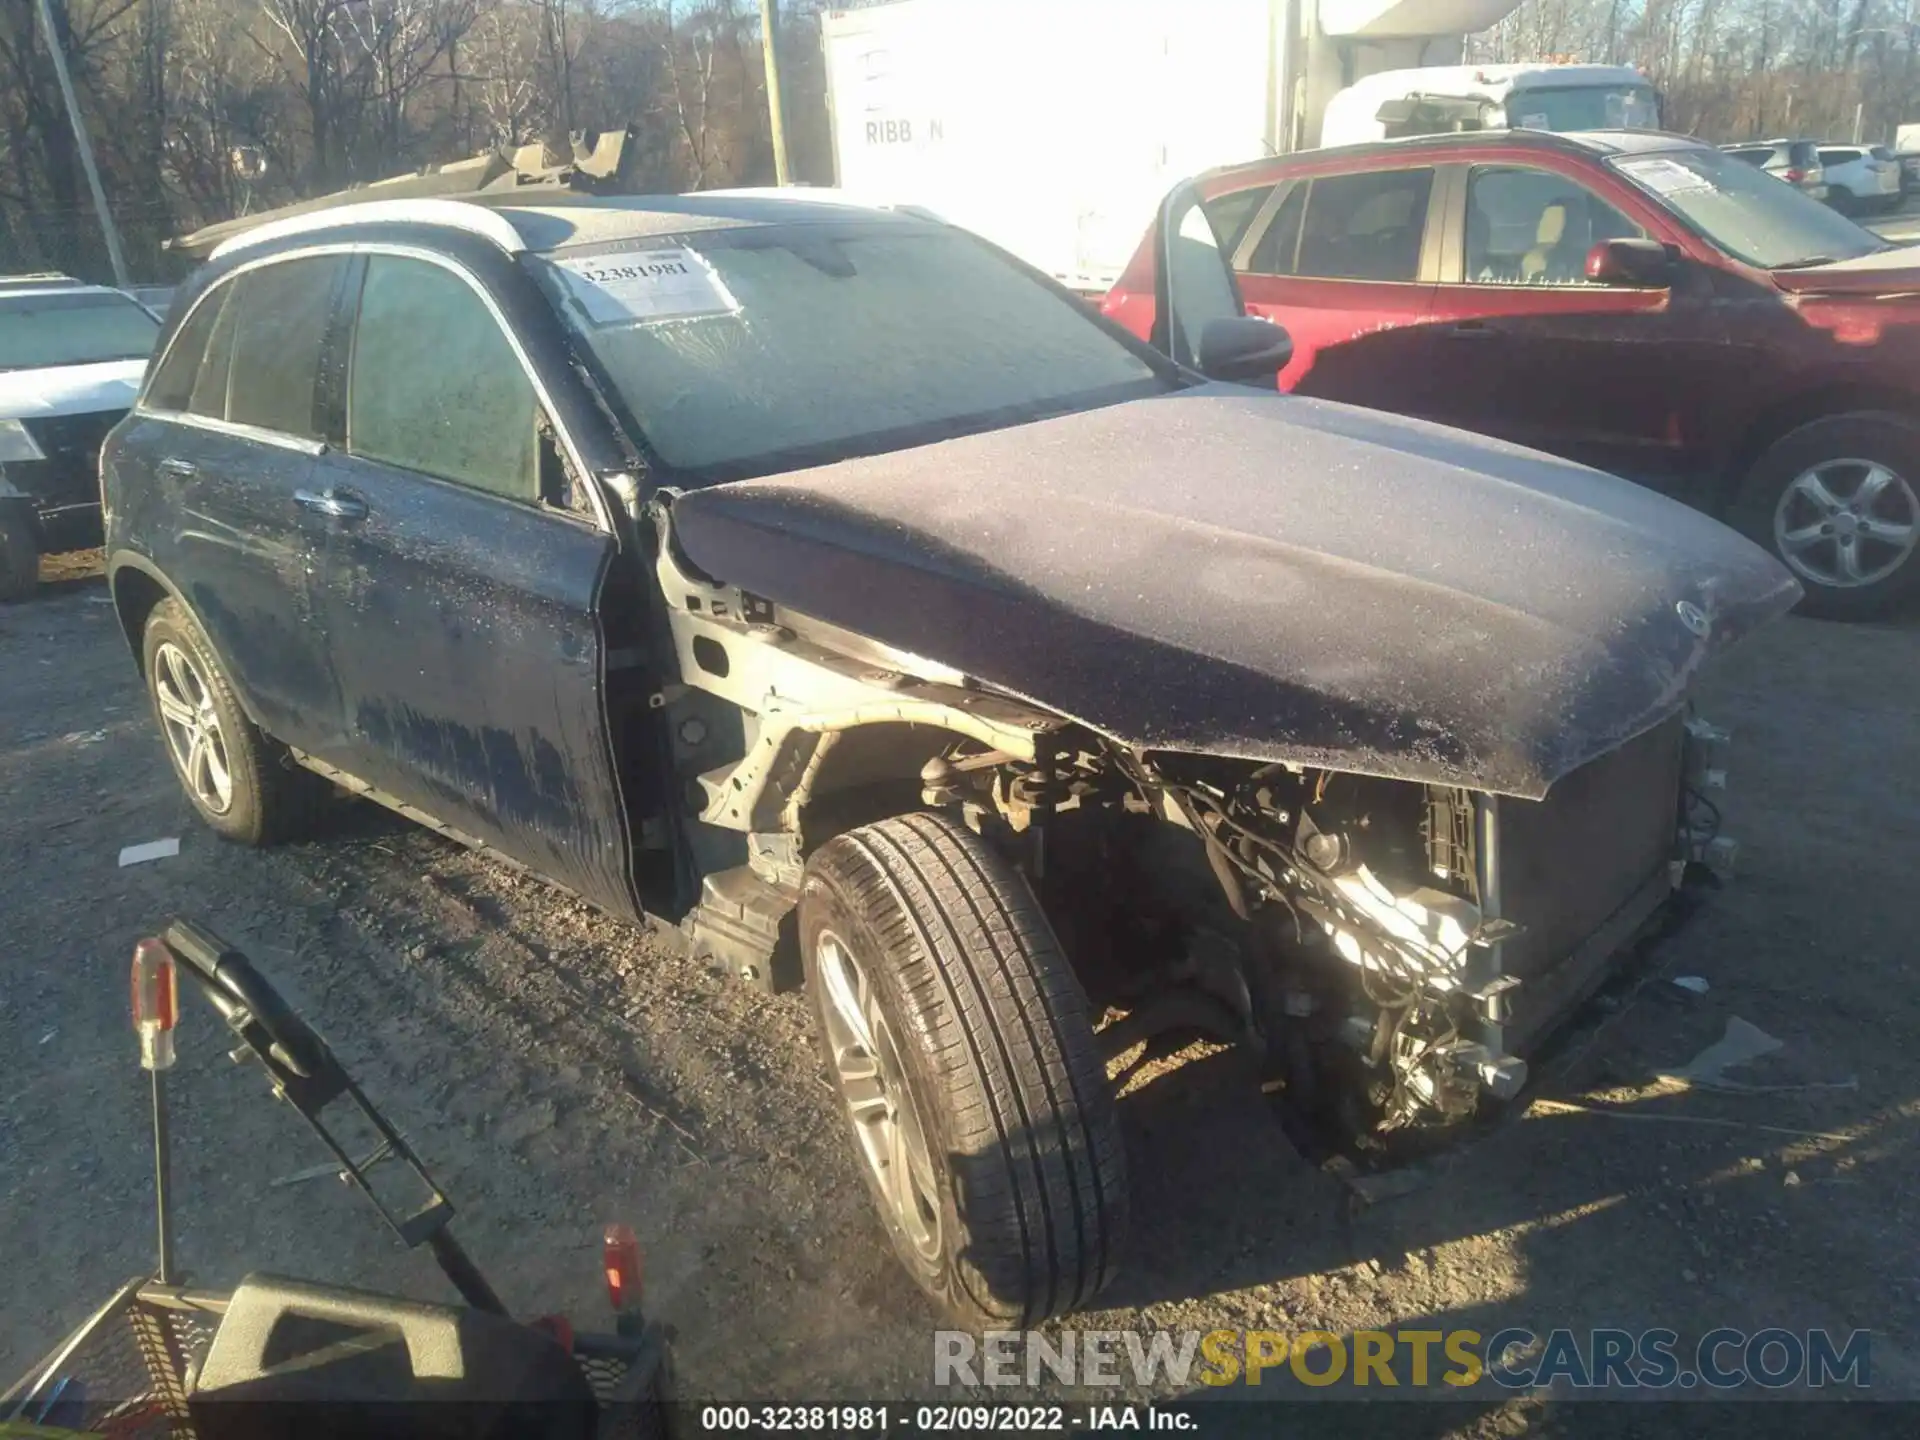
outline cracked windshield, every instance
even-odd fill
[[[0,1104],[0,1440],[1178,1433],[1204,1438],[1891,1434],[1920,1397],[1912,1196],[1920,1190],[1920,1069],[1903,902],[1920,832],[1920,19],[1900,0],[1782,5],[1731,0],[18,0],[0,14]]]

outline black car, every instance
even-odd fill
[[[111,591],[181,782],[209,826],[248,843],[295,833],[332,783],[525,866],[758,986],[805,983],[869,1186],[899,1258],[932,1297],[974,1323],[1023,1323],[1086,1301],[1118,1261],[1128,1199],[1108,1066],[1163,1032],[1198,1028],[1250,1047],[1304,1147],[1457,1123],[1525,1082],[1526,1056],[1662,914],[1690,868],[1729,854],[1710,803],[1721,737],[1686,712],[1689,684],[1706,657],[1794,604],[1798,587],[1768,555],[1711,519],[1611,476],[1453,430],[1272,392],[1285,332],[1248,317],[1190,188],[1163,216],[1161,354],[984,241],[925,217],[795,199],[527,197],[389,202],[282,219],[226,243],[180,296],[144,393],[103,453]]]
[[[160,321],[126,293],[57,275],[0,277],[0,599],[16,598],[36,584],[39,556],[101,544],[98,451],[107,430],[126,414],[139,387],[149,353],[160,332]]]

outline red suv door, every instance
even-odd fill
[[[1715,462],[1712,446],[1714,410],[1737,365],[1716,310],[1711,276],[1677,257],[1664,286],[1638,288],[1589,281],[1585,261],[1592,246],[1607,239],[1646,236],[1666,242],[1665,221],[1626,187],[1556,154],[1535,152],[1517,158],[1445,168],[1445,242],[1431,309],[1432,365],[1421,404],[1394,408],[1576,459],[1662,489],[1682,489],[1707,474]]]
[[[1233,247],[1233,260],[1248,312],[1281,323],[1294,341],[1294,358],[1278,377],[1282,389],[1381,408],[1402,409],[1421,383],[1423,339],[1416,332],[1431,310],[1437,257],[1429,244],[1436,176],[1433,166],[1402,164],[1336,173],[1317,173],[1286,178],[1272,188]]]

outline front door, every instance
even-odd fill
[[[1708,409],[1730,355],[1715,312],[1709,277],[1681,261],[1664,288],[1634,288],[1590,282],[1586,274],[1586,255],[1600,240],[1645,236],[1643,226],[1578,179],[1529,165],[1485,165],[1454,173],[1464,186],[1429,328],[1433,363],[1424,402],[1410,413],[1565,456],[1667,490],[1685,490],[1710,469]]]
[[[182,577],[187,602],[223,659],[252,716],[272,735],[301,749],[324,750],[338,734],[339,705],[315,583],[327,535],[316,516],[301,503],[322,446],[316,408],[316,374],[348,264],[342,256],[288,258],[246,271],[203,298],[176,338],[123,439],[121,463],[137,463],[151,473],[157,512],[173,518],[154,558],[165,573]]]
[[[558,462],[529,368],[475,281],[439,262],[374,253],[366,258],[344,389],[345,445],[319,460],[313,480],[330,513],[327,601],[346,722],[339,766],[468,837],[499,850],[615,913],[635,914],[628,828],[605,718],[599,600],[615,543],[594,521],[563,509]]]

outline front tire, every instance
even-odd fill
[[[293,762],[282,746],[259,730],[245,714],[217,656],[197,622],[178,601],[167,598],[154,607],[145,625],[142,654],[148,693],[177,779],[202,820],[224,838],[255,846],[292,838],[308,830],[325,784]]]
[[[867,1183],[899,1258],[922,1289],[953,1318],[970,1327],[1026,1327],[1086,1303],[1112,1275],[1129,1210],[1121,1138],[1081,988],[1025,879],[976,835],[942,817],[917,813],[864,826],[829,840],[808,861],[799,909],[799,943],[831,1080],[842,1095]]]
[[[1754,465],[1727,518],[1737,528],[1774,553],[1791,570],[1807,592],[1800,612],[1823,618],[1853,620],[1878,616],[1912,593],[1920,581],[1920,424],[1896,414],[1862,412],[1817,420],[1792,431],[1769,448]]]

